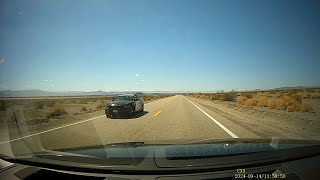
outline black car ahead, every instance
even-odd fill
[[[114,118],[118,116],[119,115],[127,115],[130,119],[136,112],[140,112],[144,111],[144,102],[138,95],[134,94],[122,94],[124,95],[120,95],[113,97],[111,101],[107,103],[105,109],[105,113],[107,117]]]

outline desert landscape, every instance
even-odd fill
[[[301,118],[305,121],[318,121],[320,112],[320,88],[303,88],[301,89],[280,90],[258,91],[250,91],[238,92],[234,91],[228,92],[206,93],[194,93],[182,94],[188,97],[203,100],[217,106],[221,106],[225,108],[229,108],[249,115],[252,111],[273,114],[277,114],[278,118],[285,119],[292,116]],[[58,97],[29,97],[9,98],[0,101],[0,106],[2,117],[6,116],[8,124],[15,122],[14,117],[13,110],[15,110],[18,124],[20,119],[24,118],[30,130],[44,130],[52,124],[58,125],[75,122],[88,117],[102,114],[106,103],[111,100],[112,96],[70,96]],[[174,95],[162,94],[156,95],[143,95],[142,98],[146,103],[159,99],[168,97]],[[1,123],[4,123],[5,118],[1,118]]]
[[[27,125],[29,130],[35,132],[41,131],[70,123],[76,122],[92,116],[103,115],[104,113],[105,104],[110,101],[113,96],[74,96],[72,97],[28,97],[10,98],[6,98],[0,101],[1,123],[2,125],[7,122],[9,124],[15,123],[15,117],[18,124],[24,119]],[[140,97],[145,101],[145,103],[151,102],[159,99],[171,96],[172,95],[159,94],[161,95],[144,95]],[[15,113],[14,115],[13,110]]]
[[[283,90],[261,91],[257,91],[237,92],[233,91],[225,93],[224,92],[212,93],[204,93],[206,94],[201,93],[189,94],[189,96],[198,98],[203,99],[225,101],[232,102],[249,107],[265,107],[269,109],[279,110],[283,111],[292,112],[319,112],[318,106],[318,102],[320,98],[320,89],[312,88],[308,89],[301,89]]]
[[[229,92],[209,93],[200,93],[188,94],[189,97],[218,114],[223,118],[231,120],[235,123],[242,121],[238,124],[257,134],[272,134],[275,136],[281,136],[281,134],[287,134],[288,137],[311,137],[316,139],[320,138],[317,132],[320,132],[320,88],[302,88],[300,89],[281,90],[263,91]]]
[[[2,132],[2,144],[12,141],[18,142],[22,137],[16,130],[18,126],[22,136],[32,137],[40,137],[43,148],[51,150],[78,147],[85,145],[107,144],[111,143],[143,141],[156,142],[168,141],[177,142],[181,140],[233,138],[256,138],[311,139],[320,139],[320,109],[319,88],[306,89],[306,88],[299,89],[258,91],[202,93],[189,93],[141,95],[145,103],[145,111],[136,115],[133,119],[111,119],[106,117],[104,113],[105,104],[110,100],[112,96],[36,97],[31,98],[23,97],[1,100],[1,128],[10,129]]]

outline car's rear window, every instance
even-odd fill
[[[117,101],[132,101],[133,100],[133,96],[116,96],[115,99]]]

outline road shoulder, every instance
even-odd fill
[[[242,107],[233,103],[207,100],[200,99],[191,97],[186,97],[196,103],[205,108],[212,113],[212,116],[218,119],[223,119],[239,126],[263,138],[269,138],[274,137],[294,139],[315,139],[319,138],[319,121],[311,123],[307,120],[303,119],[302,120],[295,116],[290,114],[285,116],[280,113],[254,109],[252,108]]]

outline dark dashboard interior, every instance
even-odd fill
[[[60,171],[47,169],[36,167],[15,164],[2,170],[0,174],[0,179],[6,179],[19,180],[23,179],[27,180],[40,179],[80,179],[98,180],[102,179],[115,180],[147,179],[157,179],[161,180],[174,179],[172,180],[181,179],[217,179],[221,180],[238,179],[273,179],[271,178],[263,178],[263,175],[272,174],[285,175],[275,179],[290,179],[294,180],[311,179],[318,179],[320,173],[319,173],[317,164],[320,164],[320,156],[311,157],[272,165],[261,166],[257,167],[246,168],[246,174],[251,176],[243,178],[239,177],[236,178],[237,170],[225,170],[211,172],[201,173],[169,174],[171,175],[161,174],[137,175],[115,174],[87,173],[76,172],[68,171]]]

